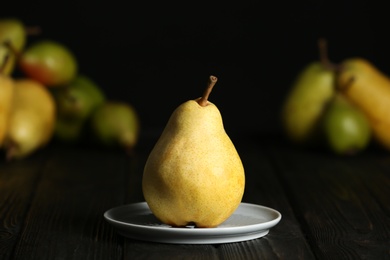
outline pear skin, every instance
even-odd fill
[[[217,107],[207,99],[212,87],[216,81],[216,77],[211,77],[212,82],[202,98],[185,102],[175,109],[167,123],[165,128],[150,154],[145,165],[142,184],[144,197],[154,215],[164,223],[173,226],[185,226],[192,223],[197,227],[209,228],[217,226],[231,216],[241,202],[244,193],[245,181],[244,167],[235,146],[225,131],[221,115]]]
[[[0,147],[2,147],[6,133],[8,125],[12,103],[14,88],[14,84],[13,79],[7,76],[3,75],[0,74]]]
[[[10,113],[9,124],[3,147],[6,149],[7,159],[21,159],[31,154],[31,153],[47,144],[53,135],[55,119],[55,104],[54,99],[46,87],[34,80],[30,79],[16,79],[14,85],[14,95],[12,108]]]
[[[345,96],[365,113],[371,125],[374,139],[386,149],[390,150],[390,78],[368,61],[362,58],[352,58],[344,61],[341,65],[341,69],[337,77],[337,86],[339,90],[343,92]]]

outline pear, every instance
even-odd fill
[[[358,58],[350,58],[343,61],[340,66],[341,68],[337,76],[337,88],[354,104],[365,114],[369,121],[372,129],[374,139],[383,147],[388,150],[390,150],[390,84],[390,78],[370,62],[365,59],[357,57]]]
[[[209,95],[218,78],[211,75],[209,84],[202,97],[184,102],[174,110],[157,142],[149,155],[144,168],[142,184],[144,198],[153,214],[164,223],[172,226],[181,227],[191,224],[201,228],[211,228],[219,225],[232,215],[241,202],[243,196],[245,184],[245,177],[243,164],[235,147],[225,130],[220,112],[216,106],[208,100]]]
[[[2,72],[4,67],[0,67],[0,147],[2,147],[3,143],[6,133],[8,125],[10,110],[11,110],[14,88],[14,80],[10,77],[8,75],[4,75]]]
[[[330,150],[339,155],[353,155],[364,150],[369,145],[371,137],[371,127],[365,115],[356,107],[351,103],[340,93],[336,93],[325,109],[322,120],[322,126],[326,144]]]
[[[22,79],[14,79],[14,95],[12,108],[10,114],[8,127],[4,143],[4,147],[6,151],[7,159],[21,159],[29,155],[49,142],[53,133],[55,118],[55,103],[51,94],[47,88],[35,80],[24,78]]]
[[[99,144],[109,147],[121,147],[131,154],[138,141],[140,128],[140,123],[138,115],[134,107],[128,103],[119,101],[108,100],[101,105],[97,107],[90,117],[90,127],[94,140]]]
[[[26,41],[26,32],[25,27],[23,23],[20,19],[16,18],[12,18],[10,17],[8,18],[4,18],[0,19],[0,43],[2,43],[6,41],[9,41],[12,46],[12,48],[18,52],[19,52],[25,47]]]
[[[2,73],[5,75],[9,75],[13,73],[18,56],[21,52],[25,46],[26,42],[27,34],[23,22],[19,19],[11,17],[7,17],[9,18],[4,18],[0,19],[0,61],[7,55],[9,55],[7,62],[4,67]]]
[[[58,42],[50,40],[40,40],[27,47],[20,56],[18,64],[21,70],[26,76],[39,82],[48,87],[55,87],[62,86],[69,83],[77,75],[78,67],[78,63],[72,51],[64,45]]]
[[[305,144],[312,143],[316,137],[318,125],[326,103],[331,99],[335,91],[334,83],[335,81],[335,71],[332,64],[331,65],[326,55],[325,42],[321,39],[319,42],[321,58],[319,61],[314,61],[304,67],[295,80],[286,96],[282,106],[281,119],[283,129],[288,139],[294,143],[299,144]]]
[[[84,75],[77,75],[70,83],[60,88],[54,88],[52,91],[57,107],[57,111],[55,136],[58,140],[68,142],[74,142],[80,140],[83,133],[85,123],[97,107],[101,105],[105,100],[105,96],[101,88],[90,78]]]

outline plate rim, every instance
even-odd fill
[[[133,238],[140,240],[156,242],[182,244],[207,244],[224,243],[244,241],[261,237],[267,235],[269,231],[269,229],[278,224],[282,218],[282,214],[277,210],[266,206],[244,202],[241,202],[232,216],[241,208],[248,209],[256,208],[266,212],[267,214],[271,214],[273,218],[267,219],[264,222],[239,226],[234,226],[206,228],[185,228],[166,226],[153,226],[127,222],[115,219],[109,214],[113,214],[118,211],[131,207],[135,210],[144,210],[148,212],[148,214],[153,214],[148,206],[147,202],[144,201],[117,206],[105,211],[103,215],[107,222],[114,226],[118,233],[126,237]],[[135,238],[134,233],[140,233],[140,231],[150,234],[145,234]],[[159,238],[158,236],[149,236],[152,234],[166,236],[174,236],[172,237]],[[198,241],[198,239],[202,239],[202,241]]]

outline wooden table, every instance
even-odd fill
[[[65,147],[52,144],[24,160],[9,162],[0,160],[0,259],[180,259],[390,259],[390,153],[376,149],[372,149],[354,157],[340,158],[323,151],[306,150],[293,147],[277,136],[252,137],[232,137],[246,169],[246,191],[242,201],[274,208],[282,214],[282,220],[264,237],[244,242],[210,245],[180,245],[155,243],[129,239],[119,235],[103,218],[103,213],[113,207],[143,201],[141,182],[144,163],[156,139],[151,137],[142,139],[134,155],[130,156],[118,150],[93,148],[88,146],[74,147]]]

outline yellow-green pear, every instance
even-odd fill
[[[241,202],[244,191],[245,183],[244,167],[236,148],[224,129],[222,118],[219,109],[207,99],[218,78],[211,75],[209,84],[202,97],[185,102],[174,110],[165,128],[150,154],[145,164],[142,183],[144,197],[152,213],[162,222],[175,227],[185,226],[189,224],[204,228],[216,227],[232,215]]]
[[[325,42],[321,40],[320,43],[321,59],[308,64],[297,76],[285,98],[282,108],[281,115],[282,127],[288,139],[297,144],[307,144],[312,142],[315,138],[317,134],[317,128],[325,106],[335,93],[335,71],[324,53],[324,46]]]
[[[7,55],[9,56],[7,62],[4,67],[3,72],[6,75],[10,75],[13,73],[18,56],[23,50],[25,46],[27,38],[27,33],[24,24],[20,19],[13,17],[6,17],[0,18],[0,59],[3,59],[4,56]]]
[[[14,79],[14,95],[12,107],[10,112],[9,123],[4,142],[4,147],[6,151],[7,159],[21,159],[31,154],[31,153],[47,144],[51,138],[53,134],[55,119],[55,104],[54,99],[49,91],[45,86],[34,80],[26,78],[22,79]]]

